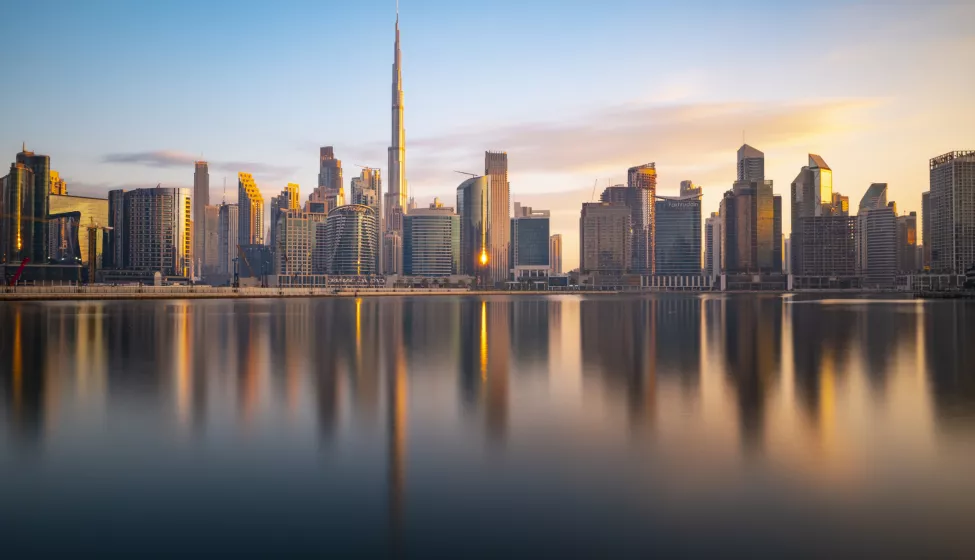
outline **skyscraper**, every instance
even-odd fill
[[[383,200],[381,174],[379,169],[363,168],[359,177],[355,177],[351,181],[350,193],[352,198],[350,203],[368,206],[374,209],[377,216],[381,219],[379,234],[377,238],[377,270],[382,271],[382,246],[384,241],[385,223],[381,223],[384,216],[382,201]]]
[[[583,203],[580,220],[580,270],[585,273],[594,273],[602,275],[621,275],[632,270],[632,249],[633,237],[631,233],[632,215],[631,209],[623,205],[603,202],[601,203]]]
[[[309,201],[318,202],[325,202],[330,199],[337,200],[342,193],[344,184],[341,160],[337,159],[334,154],[334,148],[331,146],[320,147],[318,183],[317,186],[309,196]]]
[[[326,214],[303,212],[296,209],[287,209],[282,211],[278,221],[277,236],[278,243],[274,256],[276,262],[275,267],[277,274],[291,278],[325,273],[325,270],[315,270],[315,254],[321,249],[318,245],[318,227],[325,224],[327,218]]]
[[[739,149],[737,153],[737,181],[760,181],[764,180],[764,153],[744,143]]]
[[[4,200],[0,205],[3,209],[3,213],[0,217],[0,231],[2,235],[0,242],[0,261],[18,265],[24,258],[28,258],[31,264],[47,264],[49,250],[47,217],[49,213],[49,200],[51,187],[50,160],[49,156],[36,154],[23,148],[22,152],[18,153],[8,175],[0,180],[0,191]]]
[[[325,248],[327,273],[331,275],[372,275],[377,273],[375,249],[378,232],[378,220],[373,209],[362,205],[344,205],[329,212],[325,224]]]
[[[195,161],[194,184],[192,195],[192,221],[193,253],[195,261],[199,266],[195,271],[197,275],[202,275],[202,266],[206,260],[206,208],[209,204],[209,182],[208,163],[204,161]]]
[[[89,262],[88,248],[90,231],[87,226],[92,223],[102,226],[109,226],[109,203],[107,199],[51,194],[49,205],[50,215],[77,212],[79,216],[78,227],[76,231],[77,239],[73,244],[80,249],[80,257],[82,264],[88,266]],[[105,238],[111,233],[98,230],[96,234],[96,269],[103,269],[104,255]],[[54,243],[49,240],[49,245],[53,248]]]
[[[400,241],[391,238],[388,242],[384,241],[384,260],[393,267],[402,262],[402,255],[386,255],[385,250],[388,246],[392,251],[402,247],[402,215],[408,212],[408,194],[406,178],[406,148],[404,118],[404,98],[402,78],[399,19],[399,15],[397,10],[395,29],[394,58],[392,69],[391,145],[388,149],[388,166],[389,190],[382,205],[387,215],[381,217],[383,223],[381,230],[384,234],[396,233],[400,235]],[[387,273],[402,273],[401,269],[383,271]]]
[[[509,224],[510,216],[510,184],[508,180],[508,162],[506,152],[485,152],[485,175],[488,179],[490,194],[489,202],[490,206],[488,231],[489,235],[489,260],[488,265],[490,281],[495,284],[502,284],[509,279],[509,256],[510,234]]]
[[[486,274],[484,267],[488,264],[490,249],[490,226],[491,192],[488,176],[479,176],[467,180],[457,187],[457,210],[460,217],[460,274],[482,277]]]
[[[681,189],[688,194],[680,197],[669,197],[657,196],[655,202],[656,232],[655,236],[656,244],[654,251],[655,259],[655,274],[661,276],[700,276],[702,271],[701,262],[701,192]]]
[[[204,257],[201,262],[203,266],[202,272],[204,276],[217,272],[219,264],[219,212],[220,206],[208,205],[205,208],[205,230],[204,251]]]
[[[808,243],[817,243],[815,239],[804,240],[802,236],[805,229],[799,221],[803,219],[842,214],[842,197],[836,198],[839,208],[834,208],[834,194],[832,190],[832,171],[821,156],[814,154],[808,154],[808,165],[803,167],[791,185],[791,211],[792,228],[791,257],[793,261],[790,268],[794,275],[801,276],[807,274],[802,268],[803,259],[802,250]],[[842,229],[813,229],[809,231],[841,231]]]
[[[238,176],[239,185],[238,190],[238,245],[264,244],[264,200],[251,174],[240,172]]]
[[[103,263],[105,268],[122,269],[127,268],[127,258],[128,254],[127,241],[125,234],[125,190],[111,190],[108,194],[108,226],[112,228],[108,233],[108,245],[103,255]]]
[[[867,215],[869,211],[887,208],[887,183],[872,183],[865,192],[858,205],[857,222],[857,257],[859,270],[862,274],[866,272],[868,268],[867,257],[868,230]]]
[[[738,177],[731,190],[726,192],[721,202],[720,215],[722,220],[721,265],[727,274],[739,274],[772,273],[781,271],[781,257],[776,258],[776,250],[781,256],[781,237],[776,241],[776,233],[781,231],[781,214],[777,212],[772,180],[764,180],[764,154],[745,144],[738,150]]]
[[[720,276],[722,269],[721,265],[722,221],[720,215],[716,212],[712,212],[705,222],[705,248],[704,267],[706,276],[714,279]]]
[[[549,243],[550,223],[550,212],[546,210],[534,210],[530,207],[522,206],[517,202],[514,202],[514,214],[510,221],[510,233],[511,247],[509,259],[516,280],[521,277],[531,277],[546,276],[550,267]]]
[[[445,277],[458,273],[460,254],[460,219],[453,208],[445,207],[436,200],[429,208],[414,210],[404,217],[403,254],[403,266],[407,276]]]
[[[897,271],[896,222],[896,207],[892,201],[886,206],[865,210],[862,216],[858,215],[858,223],[863,224],[864,232],[859,236],[863,241],[860,247],[863,255],[862,261],[866,264],[863,270],[864,280],[864,286],[878,288],[890,288],[894,286]]]
[[[192,257],[191,232],[191,197],[188,189],[174,188],[163,188],[158,186],[154,188],[137,189],[125,192],[124,198],[125,214],[124,234],[127,239],[127,269],[152,272],[158,271],[165,275],[178,276],[188,276],[190,270]]]
[[[908,214],[896,217],[896,230],[897,270],[898,274],[913,274],[918,271],[920,265],[916,262],[917,246],[917,215],[915,211]]]
[[[549,248],[550,262],[550,273],[558,275],[563,273],[562,258],[562,234],[555,234],[550,236]]]
[[[277,250],[278,246],[278,240],[277,229],[282,215],[287,211],[299,211],[299,185],[294,183],[288,183],[278,196],[272,197],[269,212],[269,228],[270,234],[269,244],[273,250]]]
[[[975,151],[955,151],[931,159],[929,163],[930,173],[930,195],[931,267],[933,271],[962,274],[975,265]]]
[[[931,249],[932,243],[931,224],[930,191],[926,191],[922,193],[921,204],[921,210],[922,230],[921,234],[923,246],[921,268],[924,269],[929,269],[931,265]]]
[[[652,162],[646,164],[629,168],[627,176],[627,188],[640,191],[636,194],[631,193],[628,197],[631,210],[631,226],[633,230],[633,239],[631,243],[633,254],[631,261],[632,271],[639,274],[649,275],[654,273],[655,258],[654,254],[655,242],[655,203],[657,179],[656,164]]]
[[[219,207],[218,230],[219,257],[218,266],[219,273],[227,275],[232,274],[234,270],[234,259],[237,258],[237,250],[239,238],[238,234],[239,218],[237,204],[228,204],[224,203]]]

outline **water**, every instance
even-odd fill
[[[6,557],[193,555],[275,556],[550,557],[742,556],[857,557],[974,557],[975,541],[975,304],[955,301],[802,300],[776,296],[441,297],[290,300],[0,303],[0,542]]]

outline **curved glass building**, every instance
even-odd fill
[[[328,275],[373,275],[377,273],[378,216],[374,208],[363,205],[344,205],[336,208],[329,212],[325,224],[325,262]]]
[[[472,276],[483,270],[489,258],[490,250],[490,223],[489,218],[491,195],[489,180],[485,175],[466,180],[457,189],[457,212],[460,217],[460,266],[459,273]]]

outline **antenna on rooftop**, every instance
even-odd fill
[[[226,196],[226,177],[224,177],[223,180],[223,185],[222,204],[224,205],[227,203],[225,202]]]

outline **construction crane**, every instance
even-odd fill
[[[595,202],[595,193],[598,183],[598,179],[594,180],[594,184],[591,197],[591,202]]]
[[[95,279],[97,264],[97,237],[99,231],[111,231],[115,228],[98,225],[94,222],[94,218],[90,216],[90,225],[84,226],[88,232],[88,261],[89,269],[88,284],[95,284]]]
[[[456,170],[453,172],[460,174],[467,175],[471,177],[479,177],[480,175],[478,174],[460,171],[456,171]]]
[[[9,282],[9,286],[15,286],[23,272],[25,267],[29,261],[29,258],[24,258],[21,263],[17,270]]]

